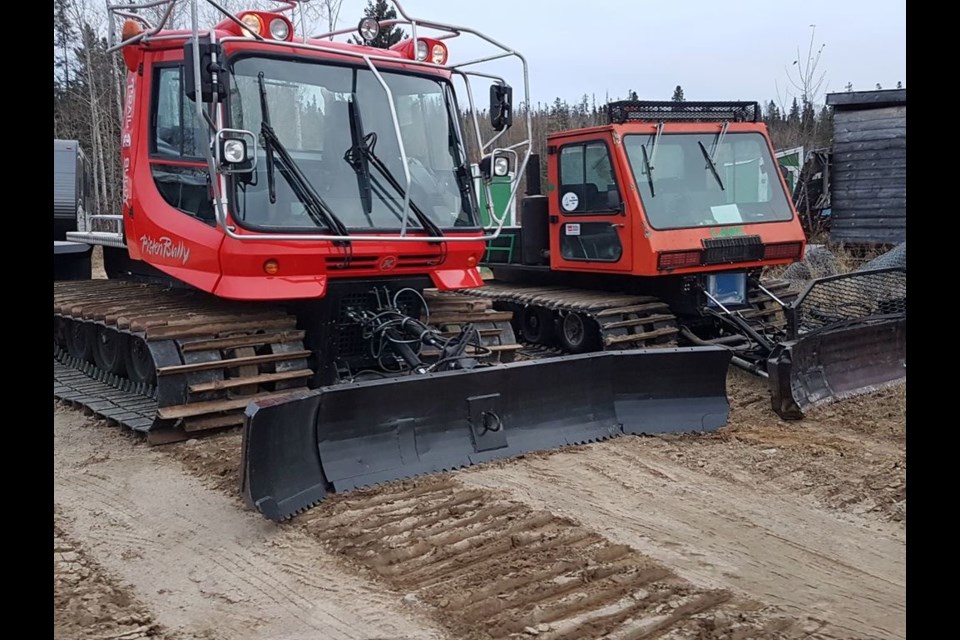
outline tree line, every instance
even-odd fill
[[[120,139],[123,98],[126,69],[120,56],[108,53],[106,6],[97,0],[54,0],[54,138],[78,140],[87,154],[93,173],[93,210],[98,213],[117,213],[121,195]],[[526,121],[530,116],[532,151],[545,156],[546,135],[558,131],[599,125],[607,123],[605,102],[621,99],[640,99],[638,93],[630,88],[623,97],[584,95],[572,104],[559,96],[549,103],[517,104],[514,115],[514,127],[498,139],[497,146],[509,146],[527,138]],[[831,146],[832,116],[829,107],[813,105],[811,100],[794,98],[788,109],[771,100],[762,105],[762,118],[768,125],[776,149],[803,146],[808,149]],[[339,10],[339,0],[325,0],[318,4],[305,5],[315,12],[311,20],[323,24],[334,9]],[[396,16],[383,0],[369,1],[364,14],[382,19]],[[384,31],[374,44],[387,47],[407,35],[395,27]],[[464,130],[469,139],[475,138],[473,115],[462,103]],[[482,109],[477,115],[484,140],[493,135],[486,110]],[[188,14],[182,8],[171,17],[171,26],[185,27]],[[253,6],[257,1],[223,0],[220,4],[229,10],[239,9],[241,4]],[[142,10],[143,14],[155,24],[163,7]],[[671,97],[675,102],[687,100],[682,87],[677,85]],[[474,91],[475,95],[485,95],[487,91]],[[211,14],[206,20],[216,22]],[[658,99],[654,95],[643,99]]]

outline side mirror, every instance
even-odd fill
[[[606,192],[606,205],[608,210],[620,212],[624,212],[624,207],[618,190],[614,189]]]
[[[479,164],[479,168],[481,176],[487,182],[491,181],[493,177],[503,177],[509,175],[511,167],[509,156],[495,153],[483,157]]]
[[[511,126],[513,117],[512,106],[512,89],[509,85],[493,84],[490,89],[490,119],[491,125],[495,131],[501,131]]]
[[[252,173],[256,169],[257,151],[257,138],[252,132],[238,129],[221,129],[216,133],[215,151],[216,161],[221,173],[229,175],[236,174]]]
[[[200,67],[201,101],[205,103],[213,102],[214,93],[217,93],[218,102],[224,101],[226,91],[223,77],[224,69],[220,66],[223,58],[223,52],[220,44],[215,44],[199,42],[200,56]],[[194,47],[192,41],[188,39],[184,46],[184,73],[183,78],[185,93],[190,100],[196,102],[198,98],[196,88]]]

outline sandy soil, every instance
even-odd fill
[[[67,409],[56,410],[57,505],[70,520],[69,531],[95,560],[131,585],[130,590],[175,637],[288,638],[307,637],[342,638],[690,638],[905,638],[905,397],[902,387],[824,407],[799,424],[777,421],[762,382],[733,371],[730,378],[731,421],[716,434],[667,438],[625,438],[337,496],[284,525],[272,525],[245,511],[237,496],[239,432],[149,450],[131,437]]]
[[[89,556],[64,530],[64,519],[59,509],[55,509],[54,522],[54,639],[59,640],[74,640],[78,638],[115,638],[119,640],[133,640],[144,638],[160,640],[171,638],[153,618],[144,604],[136,599],[129,589]]]
[[[138,443],[135,438],[103,423],[91,421],[78,412],[56,407],[54,425],[55,449],[55,506],[63,515],[62,528],[88,557],[129,585],[128,594],[144,604],[175,638],[292,640],[297,639],[351,640],[443,638],[442,632],[426,618],[402,605],[401,596],[341,568],[341,562],[311,539],[288,527],[278,527],[243,509],[236,497],[203,485],[166,454]],[[81,611],[76,624],[90,634],[71,636],[96,638],[95,627],[83,623],[82,613],[87,605],[80,596],[55,603],[62,618]]]

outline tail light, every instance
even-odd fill
[[[681,251],[663,252],[659,253],[658,262],[658,270],[669,270],[686,267],[698,266],[701,262],[701,253],[698,249],[693,251]]]
[[[763,260],[791,259],[798,260],[801,258],[802,242],[787,242],[785,243],[775,243],[765,245]]]

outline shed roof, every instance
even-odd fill
[[[846,92],[831,93],[826,95],[826,104],[833,107],[837,110],[855,110],[876,108],[892,106],[902,106],[906,104],[906,89],[891,89],[885,90]]]

